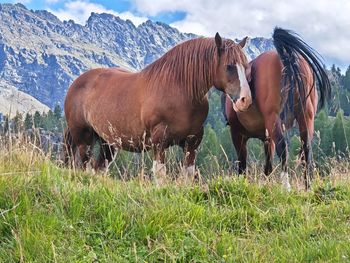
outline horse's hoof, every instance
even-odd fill
[[[289,182],[289,176],[287,172],[282,172],[281,175],[281,179],[282,187],[286,189],[289,193],[291,190],[291,186]]]
[[[188,167],[182,167],[182,175],[185,177],[186,181],[192,181],[196,183],[200,181],[201,176],[199,170],[198,171],[195,167],[195,165],[192,165]]]
[[[163,185],[165,183],[166,175],[166,165],[157,161],[153,161],[153,165],[152,170],[153,178],[157,186]]]

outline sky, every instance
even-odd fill
[[[45,9],[50,11],[63,21],[71,19],[84,25],[91,12],[101,13],[105,12],[117,15],[124,19],[129,19],[138,25],[148,19],[167,23],[183,32],[193,33],[205,36],[214,36],[217,31],[223,36],[235,39],[247,36],[252,37],[271,37],[273,28],[277,26],[295,31],[311,46],[320,53],[328,65],[335,64],[345,70],[350,64],[350,0],[257,0],[25,0],[19,1],[13,0],[1,1],[0,3],[9,2],[20,2],[32,9]]]

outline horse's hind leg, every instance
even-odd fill
[[[302,144],[302,151],[303,149],[302,156],[302,160],[304,168],[304,175],[305,189],[309,189],[310,188],[310,184],[313,176],[312,153],[311,138],[307,135],[305,135],[309,132],[305,131],[307,132],[302,132],[300,133]]]
[[[264,139],[264,144],[265,160],[264,173],[266,176],[270,175],[272,171],[272,168],[273,158],[275,150],[275,145],[273,141],[271,139],[267,133],[265,140]]]
[[[313,176],[312,153],[312,149],[311,142],[313,138],[314,128],[314,115],[311,111],[300,115],[297,120],[299,125],[299,130],[302,143],[302,146],[301,157],[304,169],[303,173],[304,175],[305,188],[308,189],[310,188],[310,184]]]
[[[65,164],[70,166],[71,168],[78,167],[85,169],[86,168],[86,164],[89,158],[88,157],[88,146],[85,144],[81,144],[77,145],[74,141],[73,138],[70,133],[69,129],[68,128],[65,132],[64,136],[65,144],[65,156],[64,158]]]
[[[287,165],[288,157],[288,149],[286,141],[283,135],[282,130],[281,121],[279,117],[273,118],[272,119],[270,115],[270,118],[266,121],[265,126],[267,129],[268,135],[270,135],[276,147],[277,154],[281,161],[282,170],[281,175],[282,185],[289,191],[291,187],[289,181],[288,169]],[[274,153],[273,147],[274,147],[273,143],[269,143],[269,149],[271,156],[272,159],[273,157],[273,151]]]
[[[78,148],[80,160],[80,162],[82,163],[78,164],[79,162],[78,158],[75,153],[75,161],[76,165],[79,165],[82,169],[86,169],[88,161],[90,156],[89,151],[90,150],[88,145],[86,144],[81,144],[76,148]]]
[[[75,165],[84,169],[86,169],[87,165],[88,162],[91,156],[91,147],[93,140],[93,131],[89,128],[80,129],[82,128],[77,128],[75,129],[70,131],[71,136],[76,146],[77,151],[73,152]]]
[[[246,169],[247,151],[247,146],[246,146],[248,138],[239,132],[235,131],[232,126],[231,124],[231,136],[238,158],[238,174],[242,174],[245,173]]]
[[[115,148],[107,143],[105,141],[102,146],[102,148],[104,156],[105,165],[111,163],[114,157],[115,153]]]
[[[93,167],[95,171],[106,169],[108,168],[108,164],[113,160],[113,158],[115,151],[113,146],[111,146],[105,142],[102,138],[97,138],[94,143],[92,147],[93,163]]]

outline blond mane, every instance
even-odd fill
[[[188,96],[195,100],[201,100],[213,84],[215,73],[219,60],[218,49],[213,38],[196,38],[198,39],[189,40],[178,45],[171,49],[160,58],[146,67],[141,72],[148,82],[148,88],[160,88],[177,87],[186,92]],[[241,47],[229,39],[223,39],[223,46],[222,57],[226,61],[219,61],[225,65],[235,63],[239,63],[243,65],[247,64],[247,59]]]

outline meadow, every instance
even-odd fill
[[[278,182],[278,177],[264,178],[257,168],[245,177],[239,177],[227,170],[213,174],[203,174],[203,180],[196,182],[179,176],[166,178],[160,186],[138,173],[134,177],[121,179],[109,174],[95,174],[64,168],[33,144],[14,140],[9,143],[3,143],[0,155],[0,262],[345,262],[350,261],[350,192],[348,163],[330,158],[329,176],[322,178],[316,176],[311,191],[302,190],[297,174],[293,177],[293,190],[287,193]],[[146,166],[144,172],[149,172]]]

